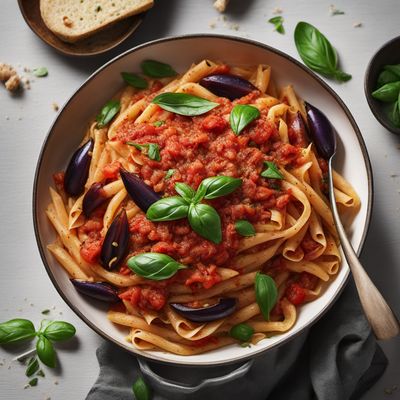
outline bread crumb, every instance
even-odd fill
[[[3,63],[0,63],[0,81],[5,82],[5,86],[8,91],[13,92],[14,92],[20,88],[20,85],[21,81],[19,76],[15,70],[11,65]]]
[[[216,0],[213,5],[215,9],[221,13],[225,12],[227,6],[229,2],[229,0]]]
[[[354,22],[353,25],[354,28],[359,28],[363,26],[362,22]]]
[[[59,105],[55,102],[53,102],[52,105],[53,110],[57,112],[59,109]]]
[[[276,15],[278,14],[282,14],[283,12],[282,8],[276,7],[275,7],[272,12],[272,13]]]
[[[63,19],[63,23],[66,27],[71,28],[73,24],[73,22],[68,16],[64,16]]]

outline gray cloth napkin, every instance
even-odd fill
[[[231,382],[217,386],[205,388],[189,396],[178,393],[154,392],[153,400],[205,399],[210,400],[220,400],[224,398],[232,400],[246,399],[253,400],[356,400],[378,380],[387,366],[387,359],[371,333],[370,328],[362,312],[353,281],[350,281],[335,305],[312,327],[306,332],[290,342],[255,359],[246,375]],[[136,357],[105,341],[99,348],[97,352],[100,368],[100,375],[85,400],[133,400],[132,384],[141,373]],[[194,376],[207,376],[207,369],[163,366],[157,366],[157,373],[163,376],[163,367],[168,377],[179,382],[181,377],[189,372]],[[222,366],[218,368],[221,375],[232,370],[232,366]]]

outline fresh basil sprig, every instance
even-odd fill
[[[218,244],[222,241],[222,237],[221,222],[220,217],[216,210],[212,207],[206,204],[197,204],[191,203],[189,207],[188,218],[189,223],[192,229],[201,236],[213,242],[214,243]]]
[[[144,60],[141,64],[141,68],[144,74],[150,77],[156,78],[160,78],[171,77],[177,75],[177,72],[168,64],[153,60]]]
[[[212,199],[230,194],[239,187],[242,183],[241,179],[225,176],[217,176],[204,179],[199,186],[196,192],[189,186],[183,183],[176,183],[175,188],[179,196],[163,198],[152,204],[147,211],[146,215],[149,220],[158,222],[161,221],[169,221],[181,219],[187,217],[190,225],[193,230],[201,236],[217,244],[222,241],[221,220],[216,210],[211,206],[204,204],[198,204],[204,199]]]
[[[230,124],[233,131],[238,136],[244,128],[261,115],[259,111],[256,107],[249,105],[235,105],[232,110],[230,114]]]
[[[52,321],[43,329],[42,333],[46,338],[52,341],[62,341],[67,340],[71,338],[75,335],[76,331],[75,327],[71,324],[67,322],[61,321]]]
[[[212,102],[203,98],[183,93],[163,93],[153,98],[152,103],[159,105],[163,109],[180,115],[187,116],[195,116],[203,114],[211,110],[219,105],[218,103]]]
[[[151,398],[151,391],[149,387],[143,379],[142,377],[139,377],[134,383],[132,387],[133,392],[135,397],[135,400],[150,400]]]
[[[392,82],[385,84],[373,92],[372,91],[372,96],[376,99],[383,102],[396,102],[400,93],[400,77],[399,80],[395,82]]]
[[[102,128],[106,126],[114,117],[119,111],[120,109],[120,102],[117,100],[110,100],[105,104],[100,112],[100,114],[96,117],[97,125],[98,128]]]
[[[283,24],[284,20],[282,16],[276,16],[269,19],[268,22],[273,24],[275,28],[275,32],[276,31],[281,34],[285,34],[285,30]]]
[[[296,47],[300,56],[306,65],[312,70],[328,77],[333,78],[339,81],[346,81],[350,80],[352,76],[338,69],[338,61],[336,51],[329,41],[319,30],[309,23],[303,22],[299,22],[295,29],[294,36]]]
[[[138,150],[143,152],[144,151],[151,160],[160,161],[161,161],[160,151],[159,148],[158,144],[153,143],[145,144],[138,144],[127,140],[126,144],[132,146],[133,146]]]
[[[254,329],[248,325],[243,323],[242,323],[235,325],[230,329],[229,334],[232,337],[242,342],[248,342],[253,334],[254,334]]]
[[[6,322],[0,323],[0,344],[10,343],[17,342],[30,339],[36,336],[36,332],[33,324],[31,321],[24,319],[13,319]]]
[[[264,161],[264,165],[268,168],[267,169],[261,172],[261,176],[265,178],[274,179],[282,179],[284,178],[282,174],[279,170],[275,163],[273,162],[268,161]]]
[[[169,256],[161,253],[144,253],[133,257],[129,258],[127,262],[128,267],[135,273],[147,279],[154,280],[164,280],[169,278],[175,274],[179,270],[187,267],[179,263]]]
[[[135,88],[140,89],[145,89],[148,87],[148,83],[145,79],[140,76],[139,75],[127,72],[122,72],[121,75],[124,81],[129,85]]]
[[[278,293],[276,284],[274,280],[268,275],[262,274],[258,272],[255,278],[255,291],[257,304],[258,304],[264,319],[268,321],[270,317],[270,312],[276,303],[278,297]]]
[[[246,220],[237,220],[235,223],[235,228],[236,232],[243,236],[247,237],[254,236],[256,233],[254,226],[249,222]]]

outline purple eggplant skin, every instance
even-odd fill
[[[64,184],[64,188],[67,193],[71,196],[75,197],[80,195],[84,191],[84,187],[88,177],[91,158],[94,143],[92,139],[90,139],[75,152],[72,157],[68,165],[65,173]]]
[[[236,298],[222,298],[218,303],[208,307],[198,308],[194,308],[188,307],[182,304],[176,303],[171,303],[169,304],[172,309],[182,316],[191,321],[201,323],[214,321],[219,319],[224,318],[230,315],[235,311],[236,307]]]
[[[303,147],[307,147],[309,140],[309,135],[307,127],[300,112],[295,113],[287,112],[287,121],[289,130],[292,130],[295,134],[294,138],[289,136],[290,144]]]
[[[142,211],[147,212],[148,209],[152,204],[161,199],[161,196],[156,193],[151,187],[146,184],[136,175],[125,170],[121,168],[120,173],[121,178],[128,193],[132,199],[135,203]]]
[[[103,189],[104,183],[96,182],[92,184],[92,185],[86,193],[83,199],[82,204],[82,209],[85,216],[89,218],[93,211],[98,207],[104,203],[107,199],[105,192]]]
[[[128,249],[130,237],[129,225],[127,216],[125,210],[122,210],[114,219],[109,228],[104,239],[100,255],[100,260],[104,268],[110,270],[115,270],[121,263],[123,261]]]
[[[310,104],[306,102],[305,103],[310,136],[316,147],[320,156],[327,160],[328,160],[335,154],[336,148],[336,133],[333,127],[328,119],[324,113],[317,108]]]
[[[200,85],[204,87],[210,91],[214,94],[221,97],[225,97],[232,101],[233,100],[245,96],[253,91],[258,90],[255,86],[248,81],[238,76],[233,75],[229,74],[215,74],[204,77],[199,81]]]
[[[92,282],[79,279],[70,279],[76,290],[83,294],[96,299],[102,301],[110,303],[115,303],[121,301],[118,295],[117,290],[111,284],[104,282]]]

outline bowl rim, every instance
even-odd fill
[[[142,23],[147,13],[146,11],[140,14],[134,15],[127,18],[134,18],[134,22],[129,30],[118,39],[108,46],[96,51],[88,52],[76,52],[67,50],[54,45],[38,32],[28,17],[28,16],[23,5],[23,0],[17,0],[19,9],[22,16],[25,22],[31,30],[41,41],[55,50],[59,53],[64,55],[76,57],[87,57],[96,56],[110,51],[122,43],[126,40],[136,31]]]
[[[369,107],[377,121],[385,128],[390,132],[397,135],[400,135],[400,129],[392,125],[383,117],[381,112],[379,112],[374,99],[371,94],[369,86],[369,82],[371,74],[371,70],[374,63],[377,62],[381,52],[387,47],[391,45],[396,42],[400,43],[400,36],[391,39],[382,45],[374,54],[369,61],[366,70],[364,80],[364,91]]]
[[[368,179],[368,203],[366,213],[366,221],[356,254],[360,255],[370,226],[373,203],[373,178],[371,164],[366,145],[359,128],[349,109],[335,91],[317,75],[296,59],[280,50],[255,40],[224,34],[212,34],[200,33],[171,36],[146,42],[129,49],[105,63],[87,78],[62,106],[57,116],[51,125],[43,142],[39,155],[35,171],[33,186],[32,213],[35,237],[40,256],[50,279],[60,296],[66,303],[83,322],[103,338],[110,341],[131,354],[160,364],[191,367],[206,367],[211,365],[197,362],[188,364],[184,362],[161,359],[149,353],[135,352],[133,348],[122,344],[86,318],[84,314],[74,305],[70,302],[57,282],[47,261],[45,248],[42,244],[39,231],[38,205],[38,183],[44,154],[47,148],[53,129],[64,111],[86,85],[100,72],[118,60],[135,51],[157,44],[188,39],[223,39],[252,45],[274,53],[286,59],[302,69],[327,90],[345,113],[356,134],[363,157]],[[348,272],[346,277],[333,295],[331,301],[309,322],[307,326],[298,332],[282,341],[248,356],[242,356],[222,361],[213,361],[213,365],[226,365],[245,361],[259,356],[286,343],[302,334],[322,317],[335,302],[347,283],[350,273]]]

